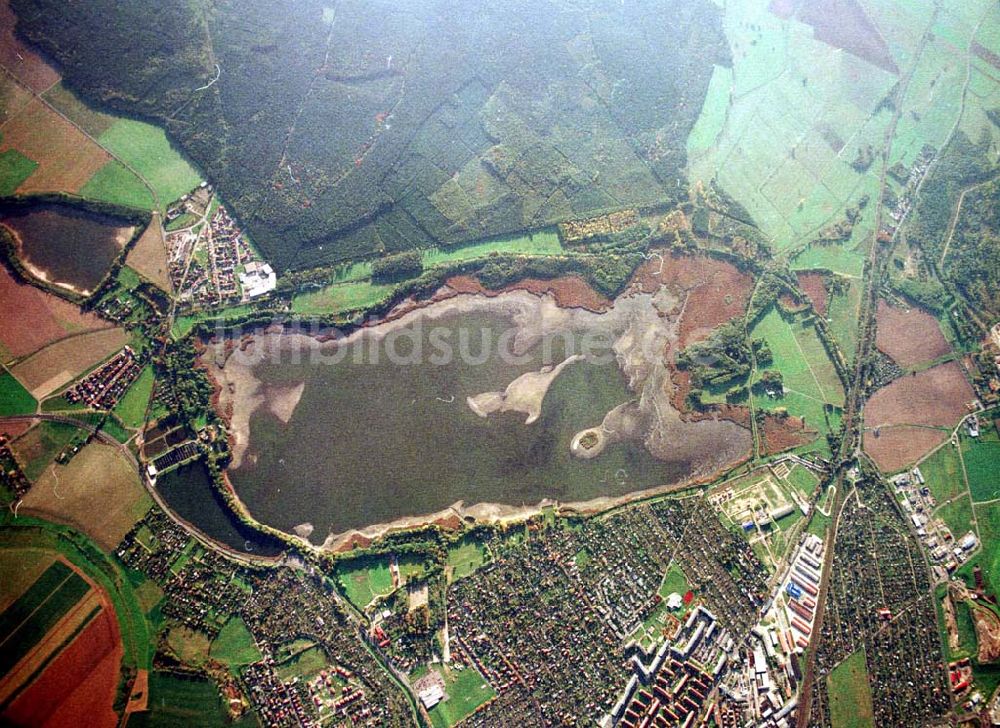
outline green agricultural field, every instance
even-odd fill
[[[111,160],[95,173],[80,190],[80,195],[86,198],[146,210],[154,209],[155,205],[152,195],[147,187],[136,175],[117,160]]]
[[[861,728],[874,726],[872,698],[870,689],[864,647],[854,653],[843,662],[833,669],[828,678],[828,689],[830,705],[831,725],[835,728]]]
[[[253,638],[242,619],[238,617],[232,617],[224,626],[212,644],[210,652],[211,658],[232,666],[246,665],[261,660],[261,654]]]
[[[80,431],[74,425],[58,422],[45,422],[40,423],[21,436],[14,444],[14,449],[27,462],[23,464],[24,474],[32,481],[36,480],[57,455],[73,440]]]
[[[163,129],[154,125],[131,119],[120,119],[97,138],[99,143],[138,172],[154,190],[162,207],[198,186],[202,180],[200,175],[170,143]]]
[[[832,333],[849,364],[853,362],[856,351],[858,335],[858,319],[860,315],[860,308],[862,292],[862,282],[858,280],[851,280],[848,289],[845,293],[834,295],[829,301],[827,315]]]
[[[979,564],[983,571],[988,584],[995,590],[1000,589],[1000,503],[978,504],[974,508],[982,544],[982,550],[974,560]],[[971,575],[968,581],[972,583]]]
[[[448,550],[447,564],[452,568],[452,581],[456,580],[469,575],[482,566],[486,558],[486,549],[478,540],[466,538]]]
[[[145,416],[155,379],[155,375],[151,366],[146,366],[138,378],[116,405],[113,411],[116,416],[120,418],[125,426],[134,429],[141,428],[145,421]]]
[[[968,495],[963,495],[937,508],[935,514],[940,517],[951,530],[955,537],[959,538],[971,529],[974,530],[972,523],[973,513],[972,503]]]
[[[976,501],[984,501],[1000,498],[1000,441],[995,428],[984,423],[981,427],[981,436],[977,438],[970,438],[963,435],[961,442],[962,453],[972,498]]]
[[[282,680],[288,681],[296,679],[302,680],[311,678],[329,666],[325,653],[321,648],[313,646],[298,652],[292,657],[276,666],[278,673]]]
[[[75,574],[63,561],[55,561],[31,583],[23,593],[0,614],[0,639],[5,638],[36,609],[62,584]]]
[[[116,417],[112,415],[107,418],[101,426],[101,430],[114,438],[119,442],[123,444],[127,443],[136,434],[126,429]]]
[[[431,248],[424,251],[422,257],[424,267],[429,268],[437,265],[468,261],[485,257],[493,253],[531,255],[557,255],[565,253],[560,243],[558,235],[554,230],[543,230],[522,235],[497,238],[449,248]]]
[[[828,270],[835,273],[859,279],[863,270],[864,256],[852,249],[847,243],[837,244],[818,244],[814,243],[807,247],[792,260],[792,268],[796,270]]]
[[[377,596],[388,594],[392,591],[392,579],[389,567],[388,557],[375,558],[347,562],[338,569],[338,581],[349,601],[361,610],[366,606]]]
[[[34,413],[37,408],[37,402],[32,396],[20,383],[16,378],[5,369],[0,368],[0,416],[6,416],[28,414]]]
[[[804,417],[808,426],[822,432],[827,430],[825,403],[840,407],[843,403],[843,390],[833,365],[829,359],[812,325],[797,317],[786,319],[773,307],[755,326],[751,333],[751,338],[762,338],[766,340],[773,354],[773,361],[765,368],[781,371],[785,393],[783,397],[773,398],[763,395],[755,397],[755,405],[771,411],[784,407],[792,415]]]
[[[172,328],[172,333],[176,339],[183,338],[198,324],[203,322],[220,321],[241,317],[249,313],[254,309],[248,305],[239,305],[224,309],[220,311],[204,312],[181,316],[176,319]]]
[[[299,295],[293,299],[292,308],[293,313],[305,315],[319,315],[334,314],[363,309],[380,303],[388,298],[394,290],[394,286],[377,284],[365,280],[349,283],[338,283],[319,290]]]
[[[90,591],[89,584],[62,564],[53,564],[24,594],[0,615],[0,640],[4,646],[0,653],[0,673],[6,673],[32,649],[64,615]],[[55,575],[49,575],[55,569]]]
[[[0,196],[12,196],[16,190],[37,168],[38,164],[13,148],[0,152]]]
[[[687,149],[690,156],[709,150],[715,143],[724,126],[729,102],[729,95],[733,80],[733,68],[715,65],[700,115],[687,139]]]
[[[918,464],[927,486],[938,503],[942,503],[966,491],[966,485],[958,452],[950,443],[946,442],[933,455]]]
[[[128,720],[128,728],[167,728],[179,725],[198,725],[207,728],[222,728],[231,725],[221,698],[215,685],[207,679],[176,675],[166,672],[154,671],[149,674],[149,687],[148,712],[134,713]]]
[[[434,728],[449,728],[468,716],[478,707],[495,696],[494,690],[474,667],[469,666],[460,671],[443,667],[448,699],[440,703],[429,712]]]

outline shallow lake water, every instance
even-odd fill
[[[14,231],[20,241],[20,253],[27,266],[40,272],[48,281],[64,284],[86,291],[92,291],[99,285],[130,236],[131,228],[115,218],[79,210],[69,205],[47,203],[26,207],[0,209],[0,223]]]
[[[238,467],[229,471],[240,498],[257,519],[287,531],[304,522],[314,525],[313,542],[321,542],[326,535],[404,517],[432,513],[461,500],[468,506],[476,503],[535,504],[546,497],[571,502],[618,495],[681,479],[690,472],[690,462],[664,462],[651,457],[640,440],[615,443],[593,460],[579,460],[570,453],[570,442],[577,431],[600,424],[606,412],[634,397],[612,356],[602,362],[578,361],[566,366],[547,391],[538,421],[525,425],[526,414],[514,412],[495,413],[484,419],[470,409],[465,398],[488,391],[501,390],[522,373],[561,362],[568,353],[579,351],[580,339],[557,337],[549,347],[537,343],[518,364],[512,364],[490,347],[491,355],[474,364],[457,355],[446,364],[427,363],[426,348],[420,364],[396,364],[385,356],[386,342],[378,342],[379,361],[355,361],[357,347],[373,345],[363,340],[343,347],[347,353],[339,363],[311,363],[291,350],[253,367],[263,392],[301,387],[301,397],[285,423],[266,406],[258,407],[250,418],[249,444]],[[449,341],[459,342],[459,328],[470,332],[468,351],[481,354],[482,331],[495,343],[510,324],[504,316],[479,313],[440,319],[434,325],[451,331]],[[430,345],[428,326],[418,336],[421,347]]]

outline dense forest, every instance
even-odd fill
[[[947,147],[925,183],[907,230],[908,238],[919,245],[933,267],[944,256],[940,276],[963,293],[971,305],[993,315],[1000,313],[1000,244],[996,232],[1000,227],[1000,169],[989,162],[989,136],[985,135],[977,144],[960,131]],[[947,308],[949,296],[932,274],[915,278],[899,278],[897,288],[916,302],[939,313]],[[955,217],[960,198],[962,202],[959,214]]]
[[[730,63],[718,7],[709,0],[582,0],[515,0],[486,4],[450,0],[368,1],[271,3],[260,0],[90,0],[81,4],[55,0],[12,0],[20,33],[41,46],[62,68],[67,82],[87,98],[121,112],[149,117],[164,124],[173,138],[222,191],[264,252],[282,270],[525,229],[623,207],[671,203],[682,190],[686,138],[700,111],[714,64]]]

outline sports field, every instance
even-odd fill
[[[828,688],[832,728],[862,728],[874,726],[873,717],[872,695],[869,684],[865,653],[863,648],[854,653],[843,662],[833,669],[828,678]]]
[[[448,549],[447,565],[452,569],[451,577],[452,581],[465,577],[472,573],[484,563],[486,555],[485,547],[478,541],[473,539],[465,539]]]
[[[376,596],[388,594],[392,591],[392,579],[389,567],[388,557],[382,557],[350,562],[344,564],[338,568],[338,581],[349,601],[356,606],[361,609],[368,605]]]
[[[754,326],[750,335],[752,339],[764,338],[773,353],[773,362],[760,368],[781,371],[785,395],[774,399],[766,395],[755,397],[754,402],[759,407],[769,410],[784,408],[793,415],[805,418],[807,426],[822,432],[827,430],[824,406],[828,404],[839,407],[843,404],[844,392],[837,373],[812,325],[798,317],[785,317],[774,307]]]
[[[460,671],[444,667],[442,671],[445,681],[445,689],[448,699],[435,706],[429,713],[434,728],[450,728],[470,714],[483,703],[495,696],[495,692],[478,671],[471,665]]]

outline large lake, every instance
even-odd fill
[[[86,212],[65,204],[45,203],[28,207],[14,207],[0,208],[0,223],[12,230],[18,238],[20,255],[24,263],[37,275],[51,282],[68,286],[82,292],[91,292],[98,286],[131,236],[133,228],[112,217]]]
[[[634,363],[629,370],[651,382],[642,399],[647,411],[665,413],[661,439],[671,444],[652,456],[642,433],[611,443],[592,460],[573,456],[569,444],[577,432],[600,425],[608,411],[636,399],[609,347],[641,315],[646,329],[666,326],[648,299],[630,300],[606,315],[557,310],[526,294],[509,298],[516,312],[475,301],[460,312],[444,312],[425,320],[423,312],[390,326],[400,340],[362,333],[342,344],[322,344],[302,334],[269,333],[243,339],[240,346],[216,344],[210,366],[221,383],[223,408],[236,434],[235,460],[228,474],[239,496],[255,518],[285,531],[297,531],[319,544],[329,534],[439,511],[456,502],[534,505],[547,497],[565,503],[614,496],[682,480],[708,461],[710,468],[749,444],[749,433],[729,422],[683,423],[669,405],[663,380],[645,376],[652,367]],[[559,363],[583,347],[587,335],[594,357],[567,364],[547,389],[537,420],[527,425],[525,412],[495,412],[484,419],[465,400],[485,392],[502,391],[520,375]],[[459,355],[444,363],[433,363],[434,337],[450,341],[456,351],[464,330],[472,357],[482,353],[483,335],[497,343],[518,318],[520,361],[512,363],[493,346],[474,363]],[[393,363],[387,355],[388,347],[404,358],[418,344],[424,353],[412,363]],[[321,346],[326,357],[335,351],[339,361],[317,361],[309,354]],[[652,357],[663,359],[663,338],[654,340]],[[606,334],[604,343],[595,343],[594,332]]]

